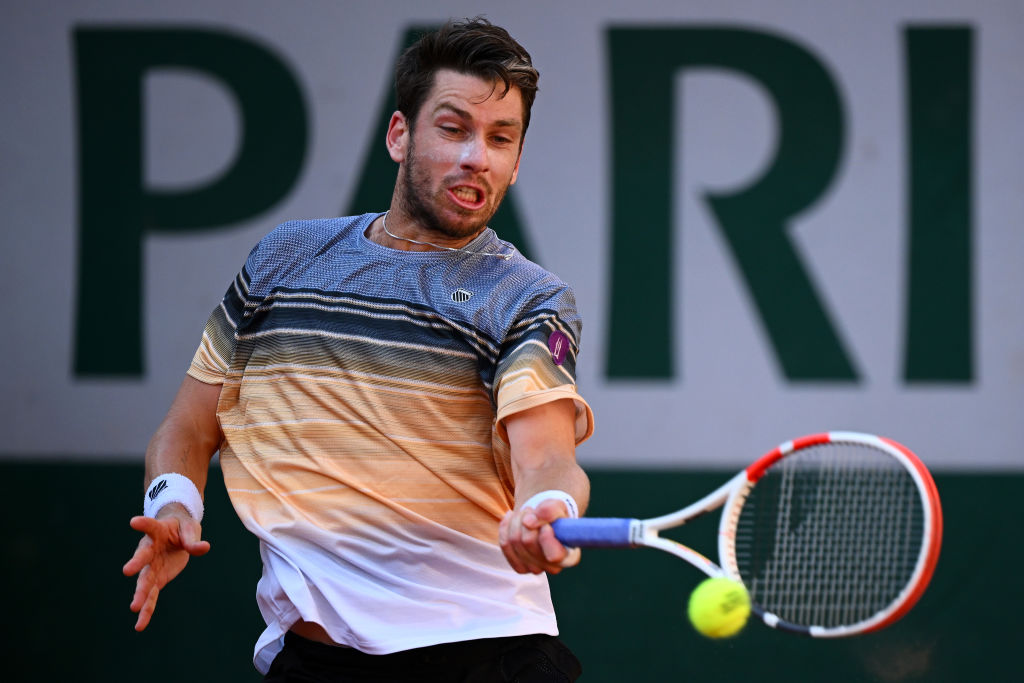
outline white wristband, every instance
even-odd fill
[[[577,519],[579,515],[578,506],[574,498],[567,492],[560,490],[547,490],[534,495],[523,504],[523,507],[528,507],[535,508],[542,502],[549,499],[554,499],[563,501],[567,508],[569,517]]]
[[[172,503],[180,503],[186,508],[190,515],[198,521],[202,520],[204,509],[203,501],[197,487],[191,479],[178,473],[167,473],[155,477],[144,496],[144,515],[154,518],[165,505]]]

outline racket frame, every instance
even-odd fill
[[[781,630],[819,638],[842,637],[879,630],[895,622],[907,613],[924,593],[936,566],[942,539],[942,513],[937,488],[925,465],[906,447],[890,439],[858,432],[836,431],[808,435],[779,445],[703,498],[675,512],[648,519],[608,519],[603,521],[620,523],[614,528],[599,530],[596,537],[578,545],[590,547],[649,547],[665,551],[682,559],[711,577],[724,576],[742,582],[736,558],[735,539],[740,513],[750,491],[771,467],[786,457],[810,447],[830,443],[860,444],[881,450],[899,461],[912,478],[922,499],[923,519],[923,544],[910,579],[904,588],[887,607],[862,621],[837,627],[809,626],[791,623],[753,603],[751,612],[769,626]],[[680,526],[720,507],[722,511],[718,534],[719,565],[694,549],[660,535],[661,531]],[[554,525],[557,537],[568,535],[559,531],[559,526],[569,527],[584,520],[557,520]]]

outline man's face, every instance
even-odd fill
[[[441,70],[436,74],[434,85],[400,147],[399,197],[401,207],[407,215],[428,231],[456,240],[474,235],[488,224],[517,175],[523,136],[522,98],[519,89],[514,87],[502,97],[503,84],[495,85],[483,79],[449,70]]]

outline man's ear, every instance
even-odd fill
[[[404,161],[411,131],[406,118],[403,113],[399,111],[394,111],[389,122],[386,138],[386,143],[390,157],[397,163],[401,163]]]

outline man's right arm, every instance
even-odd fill
[[[222,436],[216,414],[217,405],[222,387],[218,384],[207,384],[186,375],[167,414],[150,441],[146,453],[146,475],[144,484],[147,489],[154,478],[168,472],[176,472],[190,478],[202,493],[205,487],[210,460],[219,447]]]
[[[145,485],[147,490],[152,481],[161,475],[173,472],[188,477],[201,494],[205,488],[210,460],[219,448],[222,436],[216,414],[221,385],[207,384],[186,376],[167,414],[147,447]],[[155,518],[138,516],[131,520],[132,528],[145,534],[133,556],[122,570],[126,576],[138,575],[136,590],[130,608],[139,615],[135,630],[143,630],[149,623],[160,592],[184,567],[191,556],[204,555],[209,549],[209,543],[201,539],[201,525],[180,503],[169,503],[155,513]]]

